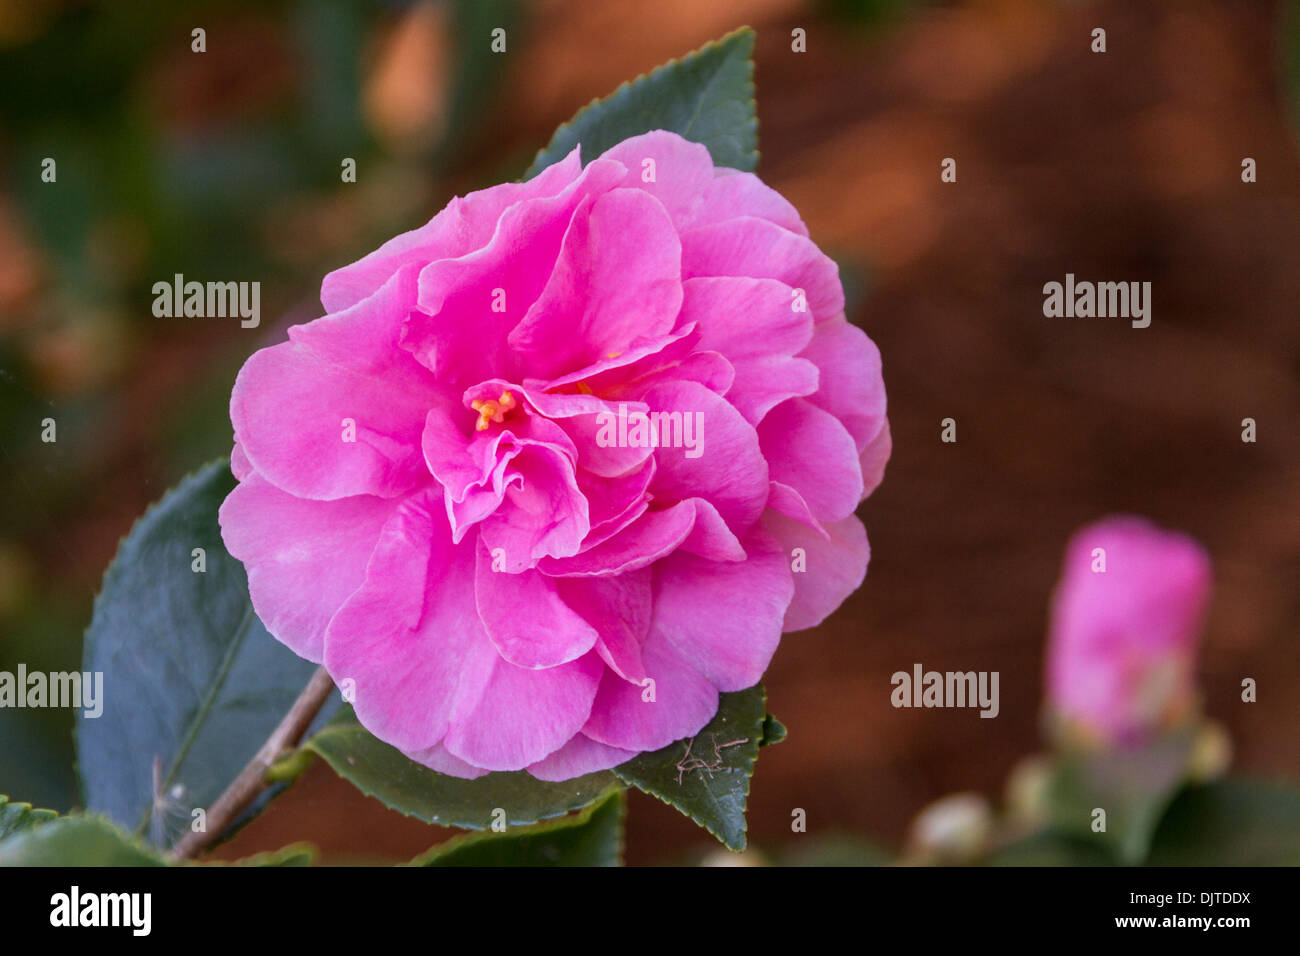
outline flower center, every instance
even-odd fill
[[[516,400],[510,390],[504,390],[498,399],[485,401],[476,399],[471,402],[471,408],[478,412],[479,417],[475,427],[477,431],[486,430],[492,422],[500,423],[504,421],[506,413],[516,407]]]

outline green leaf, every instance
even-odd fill
[[[785,740],[788,732],[785,726],[773,715],[767,714],[765,718],[762,730],[762,738],[760,742],[760,747],[772,746]]]
[[[166,866],[166,862],[158,853],[133,840],[107,820],[96,816],[75,815],[62,817],[24,831],[0,843],[0,866]]]
[[[786,846],[776,853],[774,864],[785,867],[855,867],[886,866],[894,861],[895,855],[885,848],[848,832],[837,832],[809,838],[801,837]]]
[[[632,136],[661,128],[708,147],[714,164],[752,172],[757,166],[757,121],[754,94],[752,53],[756,36],[747,26],[731,33],[622,86],[607,98],[593,101],[557,130],[549,144],[539,152],[524,179],[531,178],[581,145],[581,158],[584,165],[611,147]]]
[[[303,842],[299,842],[284,847],[278,850],[263,852],[231,862],[210,860],[197,864],[201,866],[277,867],[301,867],[310,866],[316,858],[317,850],[313,845]]]
[[[315,669],[269,635],[252,610],[243,566],[226,552],[218,529],[217,508],[235,484],[226,461],[218,461],[187,477],[139,520],[122,543],[105,577],[85,639],[83,671],[103,673],[103,713],[97,717],[77,716],[78,765],[86,806],[159,845],[170,843],[190,822],[193,808],[207,807],[247,763],[295,700]],[[205,572],[192,571],[195,548],[204,548]]]
[[[0,866],[76,866],[155,867],[175,865],[196,866],[307,866],[314,860],[315,849],[306,843],[293,844],[277,851],[261,853],[231,863],[222,861],[201,864],[188,861],[177,863],[167,859],[161,852],[130,836],[101,816],[77,814],[58,818],[15,834],[0,842]]]
[[[984,865],[1001,867],[1062,866],[1107,866],[1113,863],[1112,856],[1094,841],[1090,842],[1081,837],[1069,837],[1049,832],[1040,832],[1014,841],[996,850],[981,861]]]
[[[0,794],[0,840],[21,831],[49,820],[57,818],[58,814],[52,810],[33,808],[30,804],[11,802],[7,796]]]
[[[1263,866],[1300,865],[1300,792],[1290,786],[1236,778],[1188,788],[1170,805],[1157,830],[1148,861],[1150,865],[1173,866]]]
[[[674,807],[717,837],[727,848],[739,851],[746,847],[746,826],[745,813],[750,782],[767,719],[764,692],[761,684],[743,691],[722,694],[718,714],[694,737],[639,756],[615,768],[614,772],[624,781]]]
[[[410,862],[414,866],[618,866],[622,859],[625,794],[620,788],[609,792],[598,802],[575,814],[518,830],[469,834],[455,838],[435,847]]]
[[[515,42],[515,28],[521,18],[521,0],[451,0],[452,42],[457,52],[449,85],[450,93],[446,100],[446,121],[442,129],[435,159],[441,165],[445,165],[477,142],[490,141],[496,131],[491,120],[489,107],[510,58],[493,51],[490,39],[493,29],[500,28],[506,31],[509,45]]]
[[[1187,780],[1188,765],[1198,730],[1193,727],[1164,735],[1139,748],[1062,754],[1048,785],[1048,806],[1054,832],[1099,844],[1123,864],[1140,864],[1146,857],[1154,831],[1171,800]],[[1105,809],[1106,830],[1100,833],[1092,830],[1095,809]]]
[[[343,708],[335,718],[304,745],[325,759],[338,775],[394,810],[432,824],[479,830],[490,828],[496,808],[505,811],[505,822],[510,826],[531,824],[591,805],[618,781],[610,772],[596,773],[558,783],[543,782],[524,772],[492,773],[471,781],[438,773],[417,763],[369,733],[357,721],[351,708]]]

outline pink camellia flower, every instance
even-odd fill
[[[794,208],[752,174],[714,167],[707,148],[660,130],[627,140],[582,167],[578,149],[528,182],[504,184],[455,199],[431,220],[323,280],[323,318],[289,329],[289,341],[254,353],[238,376],[231,399],[236,487],[220,509],[224,541],[247,568],[253,605],[270,632],[297,653],[354,682],[356,717],[376,736],[437,771],[464,777],[519,769],[555,781],[609,767],[697,732],[716,714],[720,693],[759,682],[784,632],[817,625],[862,582],[870,551],[855,507],[880,481],[891,446],[878,350],[846,318],[837,267],[814,245]]]
[[[1067,547],[1061,580],[1054,595],[1047,667],[1049,705],[1054,715],[1064,720],[1067,731],[1107,745],[1133,745],[1189,716],[1196,706],[1195,662],[1211,589],[1211,564],[1203,548],[1188,536],[1163,530],[1137,517],[1112,516],[1077,531]]]

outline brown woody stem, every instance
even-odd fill
[[[288,712],[255,755],[207,811],[204,831],[188,831],[172,848],[171,856],[177,860],[191,859],[200,853],[232,823],[272,781],[267,778],[268,769],[295,747],[334,689],[334,682],[324,667],[319,667]]]

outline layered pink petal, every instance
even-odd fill
[[[704,197],[714,182],[714,167],[708,148],[662,129],[627,138],[602,154],[602,158],[618,161],[628,170],[621,186],[642,190],[655,198],[671,217],[676,232],[699,220],[697,211]]]
[[[652,629],[641,651],[647,683],[637,686],[621,678],[613,670],[605,669],[584,733],[601,743],[638,752],[658,749],[680,739],[694,735],[717,713],[719,691],[667,639]]]
[[[487,244],[461,257],[435,260],[419,271],[418,312],[413,313],[403,331],[402,346],[446,384],[470,386],[491,378],[518,379],[519,365],[507,344],[507,335],[526,314],[544,288],[556,264],[561,245],[578,208],[606,190],[623,176],[622,167],[606,160],[590,163],[576,180],[557,195],[522,201],[505,210]]]
[[[543,559],[537,566],[547,574],[564,576],[617,575],[649,566],[680,547],[716,561],[744,561],[745,551],[715,507],[703,498],[689,498],[661,511],[648,511],[610,538],[571,557],[562,559]]]
[[[786,559],[794,568],[793,579],[794,595],[786,612],[783,629],[788,632],[817,626],[861,585],[865,577],[870,554],[866,531],[860,520],[853,516],[815,528],[770,509],[763,518],[763,527],[778,543]]]
[[[641,648],[648,634],[653,610],[652,572],[649,568],[612,577],[585,577],[555,578],[555,584],[566,605],[580,615],[600,632],[595,647],[602,660],[620,677],[639,685],[645,677]]]
[[[611,424],[616,428],[618,416],[644,413],[647,409],[642,402],[624,402],[621,406],[598,399],[600,411],[574,415],[563,420],[561,426],[579,452],[578,457],[584,470],[602,478],[616,478],[641,472],[652,455],[653,449],[647,446],[633,446],[608,440]]]
[[[777,647],[794,589],[788,557],[768,535],[758,532],[743,540],[748,559],[738,563],[716,562],[679,550],[655,565],[655,605],[651,633],[668,641],[689,664],[722,691],[742,690],[759,682]]]
[[[693,278],[685,282],[682,321],[696,322],[701,330],[700,348],[715,350],[728,359],[734,371],[734,381],[726,392],[727,399],[749,422],[757,424],[772,407],[791,397],[812,395],[819,389],[819,368],[808,359],[795,357],[813,338],[812,316],[790,287],[776,280],[735,277]]]
[[[700,330],[699,348],[719,351],[730,359],[768,357],[776,354],[791,356],[800,352],[813,340],[814,328],[810,311],[799,309],[799,302],[790,286],[774,279],[722,276],[692,278],[684,282],[681,321],[696,323]]]
[[[526,768],[530,774],[541,780],[558,782],[612,768],[637,756],[637,752],[613,747],[600,743],[581,733],[571,739],[560,749]]]
[[[683,326],[655,339],[637,344],[614,354],[608,354],[583,367],[538,384],[551,391],[569,391],[574,387],[585,388],[602,396],[610,395],[620,384],[643,373],[646,367],[658,367],[665,364],[676,365],[693,352],[698,342],[698,331],[694,325]]]
[[[525,476],[520,467],[537,472],[537,462],[554,462],[554,470],[562,476],[571,474],[577,451],[567,434],[552,421],[524,413],[509,420],[502,428],[480,431],[467,427],[472,414],[467,409],[436,406],[430,411],[422,438],[423,453],[430,471],[445,488],[447,508],[455,542],[461,541],[469,527],[495,513],[511,488],[524,495]],[[530,524],[536,529],[546,516],[507,516],[512,526]],[[530,447],[538,450],[520,466],[514,461]],[[491,394],[501,394],[500,386],[491,389]],[[521,556],[512,566],[520,568]]]
[[[790,486],[778,481],[772,481],[767,505],[769,510],[774,511],[799,523],[819,534],[824,538],[829,537],[820,523],[812,513],[802,495]]]
[[[755,174],[723,167],[714,170],[714,177],[693,209],[692,214],[679,224],[683,230],[741,216],[755,217],[767,220],[798,235],[807,236],[808,230],[794,207],[777,192],[764,184]]]
[[[546,445],[528,445],[511,461],[511,472],[520,478],[519,484],[507,483],[501,505],[480,525],[483,543],[506,571],[515,573],[534,566],[543,557],[566,557],[577,553],[590,528],[588,505],[578,486],[572,464],[563,452]]]
[[[630,346],[654,341],[671,331],[681,304],[681,250],[677,235],[663,207],[652,197],[638,190],[618,189],[596,198],[587,214],[576,214],[565,236],[555,269],[541,294],[509,336],[509,343],[534,376],[550,377],[583,368],[600,359],[615,356]]]
[[[498,450],[502,435],[501,431],[488,435],[476,435],[461,403],[448,400],[439,402],[429,409],[421,438],[421,448],[429,471],[447,491],[452,501],[462,501],[470,488],[482,485],[487,480],[498,460]]]
[[[413,302],[415,275],[409,268],[392,276],[374,295],[350,309],[289,330],[290,341],[254,353],[239,372],[231,397],[231,417],[238,443],[254,469],[276,487],[301,498],[330,499],[359,495],[395,497],[409,492],[428,477],[419,446],[427,410],[437,394],[429,374],[395,347],[401,325]]]
[[[627,364],[603,369],[598,364],[589,368],[601,369],[586,379],[583,385],[596,391],[608,401],[627,404],[630,409],[639,405],[648,391],[657,385],[678,382],[694,382],[720,395],[727,395],[735,379],[735,371],[728,359],[720,353],[698,349],[698,334],[694,333],[694,326],[687,326],[675,333],[680,337],[654,352]]]
[[[602,158],[619,161],[628,171],[622,186],[645,190],[656,197],[668,211],[678,231],[743,216],[766,219],[796,234],[807,236],[808,230],[792,205],[753,174],[724,167],[715,168],[708,148],[666,131],[656,130],[626,140],[603,153]]]
[[[592,649],[597,639],[597,630],[564,602],[551,578],[531,569],[514,575],[493,569],[493,559],[484,546],[477,550],[476,601],[480,617],[493,644],[504,659],[520,667],[534,669],[554,667],[579,658]]]
[[[604,666],[594,652],[574,661],[542,670],[523,669],[497,656],[490,676],[470,710],[451,725],[443,742],[449,753],[476,766],[495,771],[518,770],[542,760],[574,737],[588,720]]]
[[[237,486],[220,506],[219,519],[226,549],[246,566],[252,605],[269,632],[299,655],[318,664],[323,658],[325,629],[335,613],[364,582],[367,562],[379,539],[381,530],[398,503],[365,495],[323,502],[292,497],[253,473]]]
[[[888,420],[886,419],[876,437],[864,448],[859,458],[860,466],[864,481],[863,496],[869,496],[883,480],[886,466],[892,451],[892,437]]]
[[[444,738],[454,716],[471,711],[493,675],[498,656],[480,620],[475,603],[475,560],[473,547],[453,545],[441,502],[428,493],[403,501],[385,525],[367,568],[365,582],[333,617],[326,632],[324,663],[337,683],[351,678],[355,686],[354,710],[361,723],[376,736],[406,752],[424,751]]]
[[[236,442],[233,447],[231,454],[231,470],[233,475],[238,481],[242,481],[254,472],[252,465],[243,451],[242,447]]]
[[[810,342],[800,355],[816,365],[820,371],[819,389],[807,400],[837,418],[853,437],[859,453],[877,437],[884,426],[886,414],[886,397],[879,350],[861,329],[841,318],[817,325]]]
[[[735,533],[741,533],[759,518],[768,494],[768,466],[762,455],[755,429],[723,398],[695,382],[677,382],[654,386],[644,398],[653,412],[698,416],[695,420],[700,424],[697,447],[660,447],[656,454],[657,471],[651,486],[651,493],[660,499],[671,502],[694,497],[703,498],[714,506]]]
[[[322,284],[321,301],[328,312],[342,311],[369,297],[402,267],[412,263],[423,264],[441,259],[461,257],[487,243],[502,213],[518,202],[557,194],[578,178],[582,166],[576,147],[570,154],[525,183],[505,183],[455,198],[424,226],[397,236],[360,260],[327,275]]]
[[[490,771],[475,766],[450,754],[443,745],[438,744],[420,751],[408,753],[408,757],[440,773],[464,779],[476,779],[485,775]]]
[[[648,508],[649,497],[648,490],[656,468],[654,458],[648,457],[641,467],[629,474],[614,478],[606,478],[581,469],[578,473],[579,488],[588,501],[591,529],[584,541],[584,547],[594,546],[619,531],[638,517]]]
[[[771,478],[793,488],[800,493],[815,516],[822,522],[837,521],[853,513],[862,497],[863,479],[853,439],[836,418],[803,399],[797,398],[783,403],[770,411],[759,426],[758,433],[770,470]]]
[[[748,421],[756,425],[762,421],[771,409],[788,399],[813,395],[818,387],[818,368],[802,358],[778,356],[737,360],[734,364],[737,380],[727,394],[728,400]]]
[[[815,323],[830,320],[844,312],[843,289],[838,277],[838,267],[806,237],[785,229],[765,219],[741,217],[684,231],[681,235],[683,279],[705,276],[744,276],[776,279],[795,289],[803,290]]]

